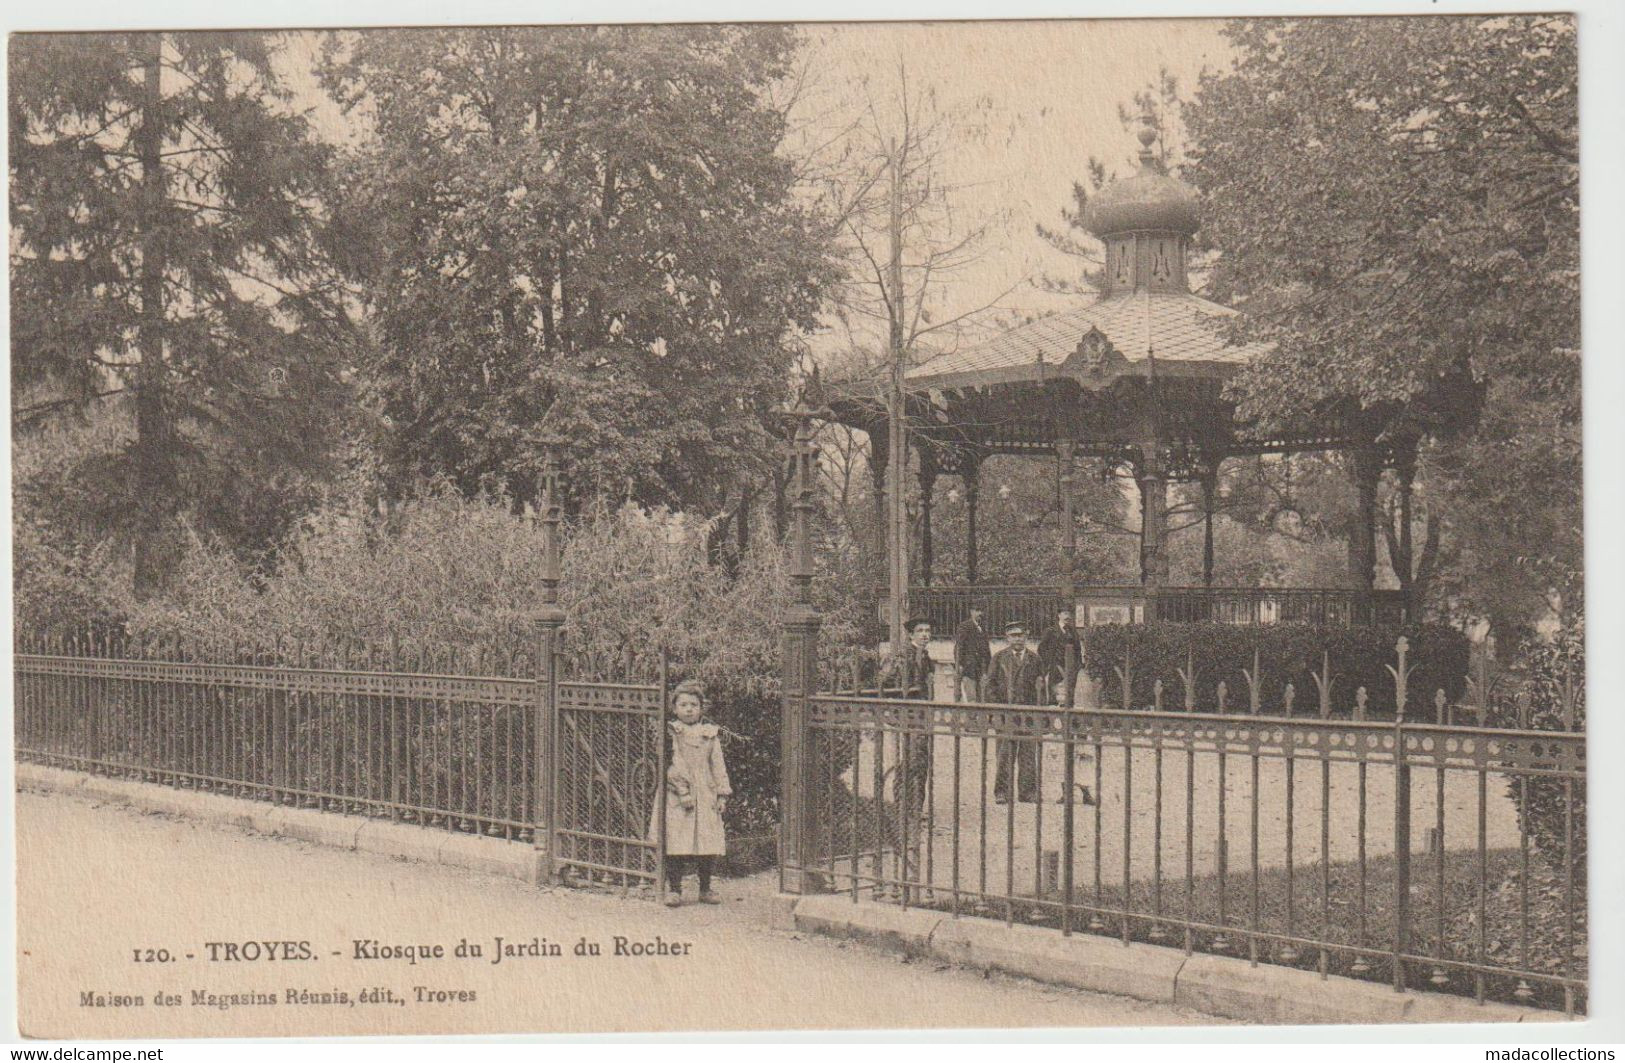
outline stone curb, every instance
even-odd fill
[[[910,955],[930,954],[932,937],[943,918],[940,914],[920,909],[906,909],[899,906],[854,903],[848,898],[836,895],[819,895],[800,898],[794,905],[794,921],[797,929],[860,940]]]
[[[1391,987],[1341,977],[1322,979],[1314,972],[1270,965],[1253,966],[1247,961],[1233,957],[1194,954],[1184,958],[1176,980],[1174,1002],[1206,1013],[1249,1018],[1262,1023],[1290,1025],[1395,1023],[1406,1021],[1408,995],[1394,992]],[[1469,1021],[1517,1021],[1497,1015]]]
[[[498,839],[465,835],[335,813],[283,807],[219,795],[176,790],[147,783],[108,778],[30,763],[17,763],[15,779],[19,787],[65,793],[201,822],[294,839],[319,845],[444,865],[535,883],[541,880],[542,854],[530,846]]]
[[[791,907],[796,929],[856,939],[913,955],[928,955],[968,967],[997,970],[1049,983],[1179,1005],[1208,1014],[1259,1023],[1288,1025],[1430,1023],[1468,1024],[1565,1021],[1559,1012],[1472,1001],[1433,992],[1396,993],[1390,987],[1334,975],[1323,979],[1317,972],[1264,964],[1254,966],[1246,959],[1202,954],[1186,955],[1183,950],[1144,943],[1128,945],[1090,933],[1064,936],[1052,929],[1015,925],[978,917],[957,917],[836,895],[780,896],[781,903]]]
[[[1143,951],[1097,935],[1083,934],[1064,936],[1047,928],[1004,924],[990,919],[944,919],[931,942],[934,954],[967,966],[995,969],[1037,980],[1164,1003],[1177,1002],[1177,981],[1185,956],[1174,950]],[[1198,1010],[1221,1015],[1214,1009],[1192,1005]]]

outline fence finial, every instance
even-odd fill
[[[813,422],[819,412],[803,403],[790,412],[796,423],[792,451],[795,474],[792,489],[791,565],[790,574],[796,605],[811,609],[811,584],[813,572],[810,519],[813,508],[814,478],[817,449],[813,441]]]
[[[1332,688],[1335,681],[1329,670],[1329,652],[1323,650],[1322,670],[1318,673],[1310,673],[1317,686],[1319,698],[1319,714],[1322,719],[1330,718],[1331,712]]]
[[[1261,710],[1261,693],[1260,656],[1258,648],[1255,646],[1253,657],[1253,665],[1251,669],[1243,668],[1243,675],[1248,685],[1249,691],[1249,713],[1257,716]]]
[[[1410,676],[1416,666],[1406,666],[1409,645],[1407,637],[1401,634],[1397,640],[1395,646],[1397,665],[1384,665],[1395,681],[1395,722],[1403,722],[1407,703],[1407,689]]]
[[[1183,681],[1184,689],[1184,707],[1187,712],[1194,711],[1195,705],[1195,697],[1196,671],[1194,663],[1194,645],[1188,647],[1186,668],[1175,669]]]

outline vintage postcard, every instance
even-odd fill
[[[1568,14],[14,33],[7,46],[18,1026],[27,1039],[107,1039],[954,1028],[1566,1022],[1590,1017],[1585,586],[1582,498],[1578,19]]]

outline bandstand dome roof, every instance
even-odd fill
[[[1093,195],[1085,205],[1083,221],[1087,230],[1099,237],[1134,231],[1157,231],[1174,232],[1187,236],[1193,235],[1200,227],[1200,211],[1194,190],[1178,179],[1160,172],[1147,163],[1142,163],[1140,170],[1134,175],[1114,182]]]
[[[1139,291],[1107,297],[1095,296],[1090,302],[1007,331],[976,347],[937,356],[909,370],[906,383],[910,390],[942,389],[1028,381],[1052,371],[1057,375],[1144,375],[1150,372],[1150,356],[1154,356],[1158,372],[1173,375],[1223,375],[1259,357],[1267,349],[1263,344],[1231,345],[1225,342],[1223,322],[1238,312],[1185,291]],[[1105,341],[1116,358],[1088,355],[1086,338]]]
[[[1127,178],[1115,181],[1095,194],[1085,205],[1083,221],[1087,230],[1100,237],[1135,231],[1158,231],[1192,235],[1200,228],[1200,210],[1195,192],[1182,181],[1165,173],[1157,166],[1153,146],[1158,134],[1148,112],[1136,134],[1141,145],[1139,171]]]
[[[1195,192],[1186,183],[1161,171],[1152,148],[1158,135],[1148,113],[1137,135],[1141,145],[1138,171],[1101,189],[1085,203],[1084,226],[1098,237],[1133,240],[1145,246],[1119,247],[1112,254],[1134,256],[1133,281],[1109,283],[1105,291],[1090,294],[1088,303],[1016,328],[968,350],[943,354],[907,372],[909,390],[930,390],[1043,380],[1049,374],[1071,376],[1086,387],[1100,387],[1121,376],[1145,376],[1154,371],[1174,375],[1221,377],[1265,352],[1265,346],[1227,344],[1223,322],[1237,312],[1189,292],[1182,263],[1189,237],[1200,227],[1200,208]],[[1152,255],[1177,257],[1179,266],[1156,274],[1147,268]]]

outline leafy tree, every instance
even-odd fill
[[[1581,497],[1582,441],[1579,415],[1567,403],[1541,394],[1545,387],[1515,376],[1489,383],[1484,411],[1473,437],[1424,451],[1423,469],[1449,531],[1436,582],[1441,597],[1457,600],[1488,617],[1496,628],[1517,638],[1541,615],[1549,588],[1557,590],[1569,606],[1583,609],[1583,527]]]
[[[795,331],[811,321],[827,271],[821,226],[792,199],[794,170],[779,150],[786,123],[768,90],[785,71],[796,40],[784,27],[707,26],[401,31],[334,38],[321,68],[324,81],[354,117],[371,116],[371,129],[347,170],[345,210],[358,237],[349,265],[360,282],[376,335],[363,369],[380,418],[377,443],[388,488],[398,495],[427,478],[446,476],[468,495],[493,487],[522,502],[531,497],[545,444],[569,443],[569,481],[577,492],[717,513],[736,508],[777,460],[770,416],[786,395]]]
[[[978,579],[989,584],[1052,585],[1061,583],[1065,569],[1058,462],[1017,456],[999,456],[982,463],[978,504]],[[1137,527],[1131,527],[1130,505],[1119,480],[1103,477],[1098,461],[1082,458],[1076,460],[1073,481],[1073,513],[1077,528],[1074,579],[1079,585],[1123,582],[1137,564]],[[946,490],[939,486],[935,521],[937,582],[964,583],[968,500],[958,480],[950,478]]]
[[[276,76],[276,37],[249,33],[14,35],[10,52],[10,147],[12,194],[12,370],[14,431],[27,432],[52,415],[123,395],[103,416],[128,419],[129,436],[112,454],[88,456],[101,467],[82,479],[107,492],[96,512],[134,541],[133,586],[143,596],[161,587],[173,567],[179,517],[250,547],[267,545],[285,528],[288,506],[328,456],[342,387],[337,378],[337,340],[344,330],[338,291],[325,267],[323,215],[318,200],[327,157]]]
[[[1227,30],[1240,56],[1233,69],[1204,79],[1197,99],[1184,109],[1191,163],[1183,173],[1204,192],[1206,233],[1222,251],[1211,282],[1212,293],[1249,311],[1237,326],[1249,339],[1275,341],[1277,354],[1255,365],[1236,389],[1244,413],[1266,422],[1339,414],[1403,447],[1423,438],[1419,513],[1391,513],[1390,553],[1400,584],[1421,592],[1432,561],[1405,548],[1411,521],[1422,527],[1421,542],[1439,542],[1437,522],[1462,542],[1451,556],[1472,567],[1448,576],[1474,609],[1495,609],[1506,623],[1512,597],[1531,605],[1546,584],[1580,571],[1578,535],[1550,535],[1555,523],[1579,523],[1578,178],[1576,57],[1573,19],[1560,15],[1477,18],[1247,20]],[[1537,540],[1497,544],[1499,521],[1471,521],[1467,500],[1496,497],[1521,515],[1513,524]],[[1527,494],[1505,489],[1512,468],[1540,477]]]
[[[197,540],[186,550],[176,578],[177,594],[128,606],[121,618],[132,635],[170,643],[179,639],[206,656],[238,644],[280,660],[322,659],[359,668],[388,667],[479,674],[533,675],[544,539],[536,522],[514,514],[505,500],[469,499],[450,491],[426,491],[381,517],[344,502],[323,504],[300,527],[257,582],[248,580],[241,562]],[[770,832],[776,819],[781,711],[778,662],[782,616],[792,595],[784,549],[758,541],[736,579],[708,561],[703,522],[670,511],[629,506],[589,509],[565,524],[560,602],[568,616],[561,651],[573,675],[623,676],[633,653],[635,675],[651,679],[659,650],[670,655],[672,677],[697,677],[706,683],[717,720],[734,733],[727,756],[739,802],[729,824],[740,835]],[[823,647],[835,657],[856,637],[855,596],[840,582],[850,574],[836,559],[821,556],[813,593],[824,618]],[[496,750],[523,755],[506,739],[488,746],[478,770],[488,771]],[[334,743],[342,720],[314,740]],[[478,726],[470,729],[469,748],[480,748]],[[69,614],[73,631],[82,629],[83,615]],[[474,771],[472,760],[453,767]],[[345,749],[355,749],[353,728]]]

